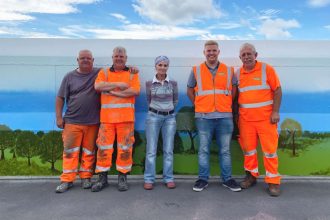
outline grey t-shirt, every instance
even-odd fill
[[[100,69],[98,68],[93,68],[92,72],[87,74],[82,74],[74,70],[68,73],[63,79],[59,90],[57,96],[65,99],[66,107],[66,111],[64,117],[65,123],[74,124],[91,125],[100,123],[100,94],[95,91],[94,87],[94,83]]]
[[[232,117],[232,113],[230,112],[222,112],[214,111],[216,112],[204,113],[195,112],[195,118],[216,119],[217,118],[227,118]],[[192,69],[188,79],[187,86],[187,87],[192,88],[194,88],[197,84],[193,70]],[[213,76],[215,76],[216,73],[220,64],[220,61],[217,66],[215,68],[211,68],[207,66]],[[232,80],[232,85],[237,85],[237,79],[234,73]]]

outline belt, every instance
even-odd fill
[[[167,115],[175,113],[174,112],[174,110],[163,112],[165,111],[159,111],[150,107],[149,106],[149,111],[153,112],[154,113],[162,115]]]

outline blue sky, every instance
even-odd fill
[[[224,40],[330,40],[330,0],[265,0],[239,0],[234,1],[214,0],[107,0],[0,0],[0,38],[43,38],[104,39],[159,39],[202,40],[211,39]]]

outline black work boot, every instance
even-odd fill
[[[255,185],[257,182],[256,177],[255,177],[248,171],[246,171],[246,176],[242,182],[241,181],[240,185],[242,189],[246,189],[250,188],[250,187]]]
[[[118,190],[121,191],[126,191],[128,190],[127,175],[127,174],[119,172],[118,175]]]
[[[101,172],[98,174],[98,178],[96,182],[92,185],[91,190],[93,192],[98,192],[100,191],[107,186],[108,186],[108,183],[107,172]]]

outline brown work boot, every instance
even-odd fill
[[[275,184],[269,183],[269,186],[268,191],[270,196],[276,197],[280,195],[280,186],[279,184]]]
[[[257,182],[256,177],[253,176],[250,172],[246,171],[246,176],[242,182],[241,181],[240,185],[242,189],[247,189],[251,187],[252,186],[254,186]]]

